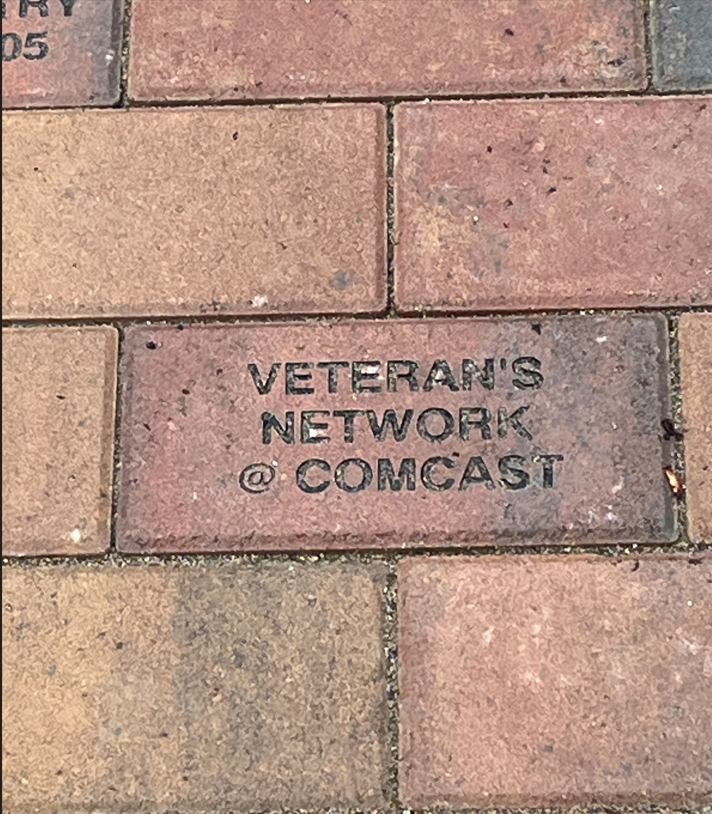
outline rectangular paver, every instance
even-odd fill
[[[668,540],[676,533],[670,494],[663,472],[670,446],[661,440],[661,419],[668,414],[667,330],[663,317],[601,317],[506,322],[478,320],[389,321],[328,324],[133,327],[126,334],[121,442],[118,545],[123,551],[258,550],[328,548],[543,541]]]
[[[712,801],[712,707],[708,701],[712,671],[712,559],[708,554],[691,557],[625,559],[568,557],[436,558],[403,560],[399,567],[400,799],[405,806],[537,806],[585,804],[665,804],[693,806]]]
[[[384,568],[380,566],[281,563],[255,566],[64,567],[8,570],[3,575],[3,809],[21,814],[49,814],[56,811],[153,812],[216,812],[378,807],[383,803],[386,774],[386,697],[382,643]]]
[[[2,107],[32,107],[110,105],[118,101],[119,95],[122,19],[122,0],[2,0]]]
[[[652,0],[651,15],[654,73],[654,81],[659,90],[678,89],[683,90],[712,89],[712,6],[709,0]]]
[[[483,101],[401,105],[396,112],[397,188],[396,302],[405,311],[635,307],[712,303],[712,106],[706,97],[632,99]]]
[[[81,554],[105,551],[109,544],[112,478],[112,465],[118,333],[110,327],[76,329],[47,327],[2,329],[2,449],[3,555]]]
[[[3,128],[3,314],[9,317],[139,315],[355,312],[379,310],[385,303],[385,110],[379,105],[328,106],[274,108],[221,108],[4,114]]]
[[[685,440],[685,457],[687,476],[687,503],[691,534],[696,541],[712,543],[712,412],[710,408],[712,401],[712,313],[684,314],[680,319],[679,332]]]
[[[644,88],[643,5],[635,0],[405,0],[176,0],[133,0],[132,11],[129,83],[130,97],[143,100],[408,96],[448,94],[624,89]]]

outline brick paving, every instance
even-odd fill
[[[712,364],[712,4],[705,0],[132,0],[4,0],[3,22],[3,810],[11,814],[324,812],[500,809],[712,812],[712,429],[709,418]]]

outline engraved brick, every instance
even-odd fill
[[[383,804],[387,754],[385,670],[380,635],[383,618],[384,568],[380,565],[265,563],[258,565],[195,566],[71,567],[8,569],[3,576],[3,808],[21,814],[49,814],[56,811],[214,811],[325,810],[330,807],[377,809]]]
[[[111,105],[118,101],[121,51],[122,0],[4,0],[2,8],[2,107],[92,106]]]
[[[3,121],[3,314],[10,317],[294,313],[375,311],[385,306],[385,112],[380,105],[279,107],[275,109],[217,108],[5,114]]]
[[[690,557],[599,558],[565,557],[437,558],[404,560],[399,566],[400,798],[408,808],[444,804],[455,807],[536,807],[583,804],[693,806],[712,801],[712,708],[709,702],[709,684],[712,673],[712,559],[708,554]]]
[[[169,14],[164,0],[133,0],[129,94],[140,100],[359,97],[578,90],[637,89],[645,86],[642,5],[634,0],[482,0],[470,3],[459,0],[236,0],[171,0]]]
[[[712,89],[712,9],[709,0],[653,0],[651,10],[652,40],[655,84],[660,90],[677,89],[685,90]]]
[[[127,330],[121,437],[122,461],[117,544],[123,551],[262,550],[468,544],[669,540],[675,535],[674,513],[663,469],[669,455],[659,425],[669,410],[665,319],[632,315],[624,318],[604,317],[501,321],[453,320],[211,326],[144,326]]]
[[[81,554],[102,552],[108,548],[111,504],[112,463],[116,379],[117,333],[113,328],[44,328],[3,329],[2,437],[3,555]]]
[[[396,300],[400,310],[510,310],[605,307],[645,307],[712,303],[712,106],[704,96],[661,99],[555,100],[406,104],[396,109],[397,197]]]
[[[685,457],[687,476],[687,501],[691,535],[696,541],[712,543],[712,414],[710,408],[712,401],[712,313],[698,313],[682,315],[679,330],[685,439]]]

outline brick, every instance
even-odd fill
[[[678,98],[484,101],[402,105],[396,110],[397,188],[396,304],[404,311],[514,310],[609,307],[650,307],[712,303],[712,107],[704,97]]]
[[[117,350],[118,337],[114,328],[42,328],[3,329],[2,439],[3,555],[87,554],[105,551],[109,546]]]
[[[450,545],[617,540],[670,540],[675,534],[674,510],[663,472],[670,444],[662,442],[660,421],[669,411],[665,321],[661,317],[558,318],[539,322],[458,320],[354,322],[349,323],[130,327],[126,333],[117,540],[120,550],[133,552],[398,547],[426,544]]]
[[[3,270],[3,313],[10,317],[135,316],[159,315],[347,312],[374,311],[385,306],[385,112],[380,105],[331,105],[276,108],[147,109],[23,114],[5,114],[3,122]]]
[[[260,565],[191,566],[65,567],[8,570],[3,579],[3,652],[4,808],[22,814],[48,814],[57,810],[185,812],[379,807],[386,778],[385,673],[380,635],[383,617],[384,568],[379,565],[264,563]]]
[[[660,90],[677,89],[683,90],[712,89],[712,11],[708,0],[652,0],[651,14],[654,73],[654,83]]]
[[[712,370],[712,313],[683,314],[680,320],[679,331],[684,419],[685,423],[685,455],[687,475],[687,504],[692,538],[700,542],[712,542],[712,420],[709,407],[712,402],[712,387],[709,374]]]
[[[133,99],[154,100],[414,96],[445,94],[641,89],[645,86],[643,5],[633,0],[486,0],[478,3],[443,0],[311,0],[172,0],[168,14],[164,0],[133,0],[129,92]]]
[[[119,100],[122,16],[122,0],[32,0],[5,0],[2,18],[2,107],[30,107],[112,105]]]
[[[695,557],[623,559],[574,557],[415,558],[399,563],[400,800],[407,806],[537,806],[587,804],[661,804],[691,806],[712,801],[712,708],[708,702],[712,666],[712,557]]]

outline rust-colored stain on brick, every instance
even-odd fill
[[[380,639],[386,569],[381,565],[275,563],[258,565],[196,566],[63,567],[5,570],[3,576],[3,809],[21,814],[49,814],[58,810],[119,812],[325,810],[330,807],[372,809],[383,807],[386,778],[386,695],[384,658]]]
[[[33,107],[111,105],[119,99],[122,0],[3,0],[2,9],[2,107]]]
[[[139,100],[189,99],[194,100],[218,99],[406,96],[469,93],[502,93],[585,90],[642,89],[645,85],[643,7],[637,0],[416,0],[187,0],[133,0],[128,94]]]
[[[646,557],[639,559],[526,557],[410,559],[399,564],[400,759],[400,798],[405,806],[536,806],[590,804],[592,800],[621,804],[657,803],[692,807],[712,800],[712,708],[708,700],[712,666],[712,559],[708,554],[672,558]]]
[[[375,105],[286,107],[65,112],[24,114],[15,112],[3,116],[3,315],[7,317],[74,317],[211,314],[346,313],[381,310],[385,305],[385,108]]]
[[[712,304],[712,106],[706,96],[663,99],[553,100],[407,104],[396,109],[397,170],[396,302],[402,310],[476,310],[612,307],[650,307],[668,305]]]
[[[659,423],[668,414],[666,328],[663,317],[626,316],[499,321],[458,320],[357,322],[329,324],[135,327],[127,330],[122,413],[118,545],[122,551],[259,550],[372,547],[441,544],[672,540],[675,530],[671,497],[662,472],[668,458]]]
[[[687,502],[692,536],[696,541],[712,543],[712,317],[710,313],[683,314],[679,327],[684,424]]]
[[[2,448],[3,555],[83,554],[104,552],[109,546],[116,368],[118,336],[114,328],[40,328],[3,329]]]

